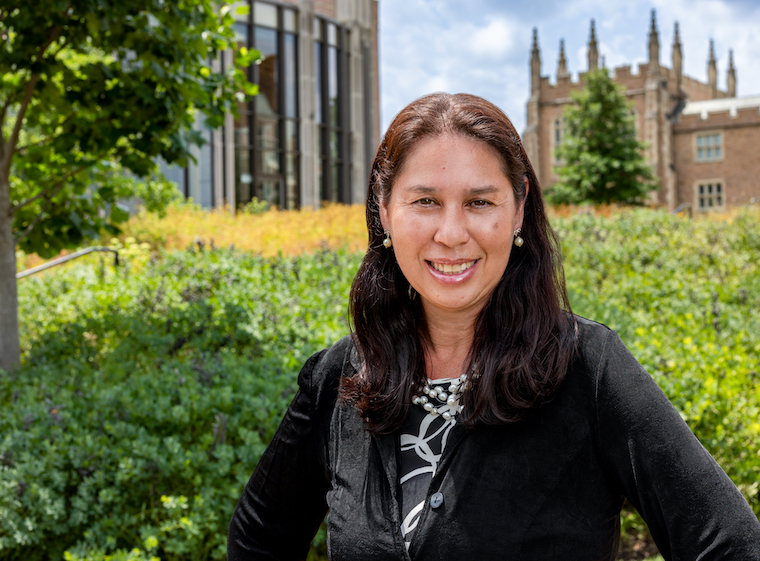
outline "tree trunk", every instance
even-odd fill
[[[20,355],[16,269],[16,256],[13,235],[10,194],[10,185],[7,177],[0,179],[0,369],[9,370],[20,363]]]

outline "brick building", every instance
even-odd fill
[[[249,6],[248,14],[235,14],[238,45],[260,50],[263,56],[261,63],[248,68],[249,79],[260,86],[259,95],[239,105],[239,117],[228,115],[224,127],[211,131],[199,123],[198,128],[208,142],[194,153],[196,161],[185,168],[164,168],[166,175],[175,182],[184,194],[205,207],[238,207],[256,198],[282,208],[319,205],[322,201],[363,202],[366,195],[366,179],[379,136],[378,0],[239,0],[233,7]],[[219,67],[231,62],[231,53],[227,53],[214,63]]]
[[[736,72],[730,51],[726,90],[719,89],[713,42],[709,45],[708,79],[706,83],[683,75],[681,46],[676,22],[670,68],[660,64],[658,31],[653,10],[648,39],[649,60],[639,64],[638,73],[633,73],[630,65],[614,68],[614,80],[624,87],[627,98],[631,102],[639,138],[647,144],[645,156],[656,171],[661,189],[653,195],[653,200],[671,210],[685,204],[697,211],[719,209],[760,201],[760,151],[756,148],[760,142],[760,95],[736,98]],[[578,81],[573,81],[567,69],[563,41],[561,41],[557,75],[554,84],[541,74],[541,61],[537,33],[534,29],[531,59],[531,95],[527,105],[527,126],[523,136],[524,144],[543,186],[549,187],[557,181],[555,149],[561,141],[564,130],[563,110],[570,101],[569,92],[582,88],[586,72],[580,72]],[[593,70],[599,66],[598,44],[592,20],[588,51],[588,67]]]

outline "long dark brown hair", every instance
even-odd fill
[[[477,319],[467,372],[475,370],[479,376],[462,398],[464,407],[459,419],[467,426],[501,424],[518,421],[528,410],[549,400],[563,379],[574,350],[574,323],[567,297],[558,241],[548,222],[539,184],[519,137],[506,115],[492,103],[473,95],[437,93],[423,97],[404,108],[394,119],[377,150],[370,175],[366,211],[369,239],[368,250],[353,283],[350,295],[350,309],[354,330],[354,340],[361,365],[358,373],[341,381],[341,398],[352,402],[373,433],[383,434],[395,431],[403,421],[413,396],[426,381],[425,356],[428,333],[421,304],[397,263],[393,251],[382,246],[384,236],[380,218],[380,204],[389,201],[393,185],[409,154],[420,140],[451,133],[482,141],[497,151],[506,177],[510,180],[517,204],[524,201],[523,246],[513,248],[504,274]],[[506,232],[504,243],[512,243],[512,232]],[[529,186],[526,196],[525,178]]]

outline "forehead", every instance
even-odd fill
[[[473,187],[484,187],[495,184],[502,186],[505,182],[509,184],[508,171],[502,157],[495,148],[483,141],[469,136],[448,133],[421,139],[412,147],[394,181],[393,187],[409,188],[411,186],[422,189],[432,189],[451,184]]]

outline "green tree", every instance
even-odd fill
[[[16,280],[16,247],[48,257],[75,245],[128,218],[118,201],[134,193],[137,182],[127,177],[147,178],[144,183],[159,191],[165,186],[157,174],[157,158],[184,165],[191,145],[202,143],[202,135],[194,128],[197,121],[216,128],[241,96],[255,94],[255,86],[247,82],[243,70],[258,54],[234,47],[233,16],[225,3],[214,0],[39,0],[30,3],[0,1],[0,368],[8,369],[20,361]],[[227,48],[233,50],[234,64],[217,71],[211,62]]]
[[[644,202],[647,195],[656,185],[652,167],[644,160],[642,152],[646,145],[638,141],[631,106],[626,100],[623,88],[611,79],[606,68],[591,71],[585,78],[585,87],[581,90],[571,93],[573,104],[567,106],[564,112],[565,134],[557,151],[557,159],[564,163],[555,169],[560,179],[549,191],[549,199],[555,203],[571,203],[590,202],[596,204],[619,202],[633,204]]]

